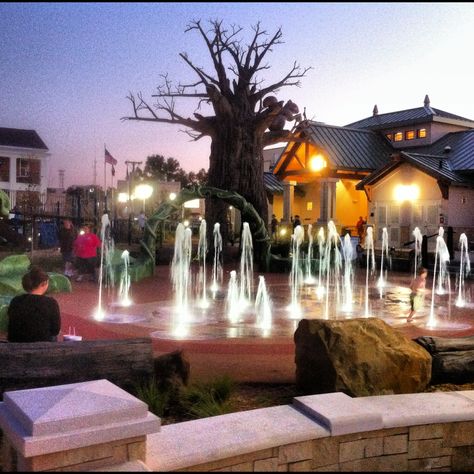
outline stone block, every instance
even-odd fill
[[[248,455],[250,448],[253,453],[265,451],[271,453],[260,458],[272,457],[274,447],[295,444],[329,436],[328,430],[313,421],[290,405],[281,405],[272,407],[227,414],[164,426],[161,431],[148,437],[147,442],[147,465],[154,471],[172,471],[221,460]],[[308,459],[312,455],[309,447]],[[281,465],[287,461],[280,460]],[[299,458],[293,461],[303,460]]]
[[[446,446],[457,446],[474,445],[474,421],[467,421],[465,422],[451,423],[445,426],[445,434],[444,438]]]
[[[286,463],[293,463],[299,461],[308,460],[312,458],[313,449],[312,448],[312,441],[304,441],[306,442],[296,443],[280,446],[278,460],[279,464]]]
[[[383,440],[383,454],[397,454],[406,453],[408,450],[408,434],[402,434],[400,435],[386,436]]]
[[[26,458],[87,447],[141,436],[158,431],[160,427],[160,419],[148,412],[147,405],[106,380],[95,381],[36,389],[8,392],[4,393],[4,402],[0,404],[0,425],[18,453]]]
[[[431,471],[438,470],[441,468],[447,468],[451,467],[451,456],[445,456],[441,457],[437,457],[418,459],[408,459],[408,471]]]
[[[451,468],[453,472],[458,472],[462,471],[467,472],[474,472],[474,446],[461,446],[459,447],[453,448],[452,457],[452,463]]]
[[[417,393],[379,396],[361,397],[353,400],[366,408],[378,413],[382,416],[384,428],[391,428],[452,422],[461,421],[469,421],[474,419],[474,402],[468,398],[461,396],[455,392],[437,392],[427,393]]]
[[[270,472],[276,472],[276,471],[278,467],[278,459],[275,457],[274,457],[266,459],[258,460],[254,462],[254,469],[252,469],[256,472],[261,472],[265,471]]]
[[[443,447],[443,440],[438,438],[437,439],[425,440],[417,440],[409,441],[408,446],[408,459],[427,458],[444,456],[448,456],[452,454],[452,448]]]
[[[314,441],[313,448],[313,460],[312,469],[316,468],[329,465],[336,464],[339,462],[339,442],[338,438],[329,437],[320,439]]]
[[[426,425],[409,426],[409,437],[410,441],[415,440],[429,439],[442,438],[444,437],[445,424],[430,424]]]
[[[382,416],[377,411],[361,404],[344,393],[338,392],[333,393],[295,397],[293,400],[293,404],[297,409],[306,414],[322,425],[330,430],[333,436],[366,431],[378,430],[383,428]]]
[[[310,459],[305,461],[297,462],[293,463],[289,463],[288,467],[288,471],[293,472],[309,472],[311,469],[311,463]]]
[[[378,472],[383,471],[388,472],[401,472],[407,470],[407,456],[403,453],[398,455],[390,455],[371,458],[367,458],[346,462],[340,464],[340,471],[349,471]]]

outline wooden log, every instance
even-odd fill
[[[466,351],[461,351],[439,352],[432,356],[432,373],[431,384],[441,384],[446,383],[459,384],[474,383],[474,350],[468,350]]]
[[[150,337],[118,340],[101,340],[19,343],[0,343],[0,394],[4,391],[66,384],[101,379],[107,379],[113,383],[125,389],[129,389],[142,379],[150,376],[153,372],[153,351]]]
[[[469,351],[474,350],[474,336],[454,338],[441,337],[425,336],[421,336],[413,340],[423,347],[432,355],[442,352],[463,351]]]

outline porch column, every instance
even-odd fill
[[[338,179],[333,178],[329,178],[321,181],[320,198],[320,216],[317,222],[321,224],[327,224],[330,220],[335,221],[336,209],[336,184],[338,181]]]
[[[290,223],[290,217],[292,216],[292,212],[294,200],[294,187],[297,183],[293,181],[288,182],[283,182],[283,189],[284,187],[283,196],[283,217],[282,219],[284,223]]]

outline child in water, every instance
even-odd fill
[[[415,313],[421,306],[423,302],[427,276],[428,272],[426,268],[420,268],[417,277],[413,279],[410,285],[411,292],[410,295],[410,303],[411,309],[409,314],[407,318],[407,322],[411,322]]]

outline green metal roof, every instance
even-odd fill
[[[346,125],[346,127],[361,129],[379,130],[389,128],[395,126],[399,126],[436,121],[452,123],[453,122],[462,122],[465,126],[474,127],[474,121],[460,116],[443,111],[439,109],[428,106],[421,107],[383,114],[377,114],[353,123]]]
[[[328,154],[329,165],[334,168],[344,170],[370,171],[376,169],[384,164],[390,159],[390,154],[394,151],[386,138],[377,133],[369,130],[361,130],[328,125],[317,122],[308,121],[301,129],[302,133],[308,137],[312,143],[321,148]]]

